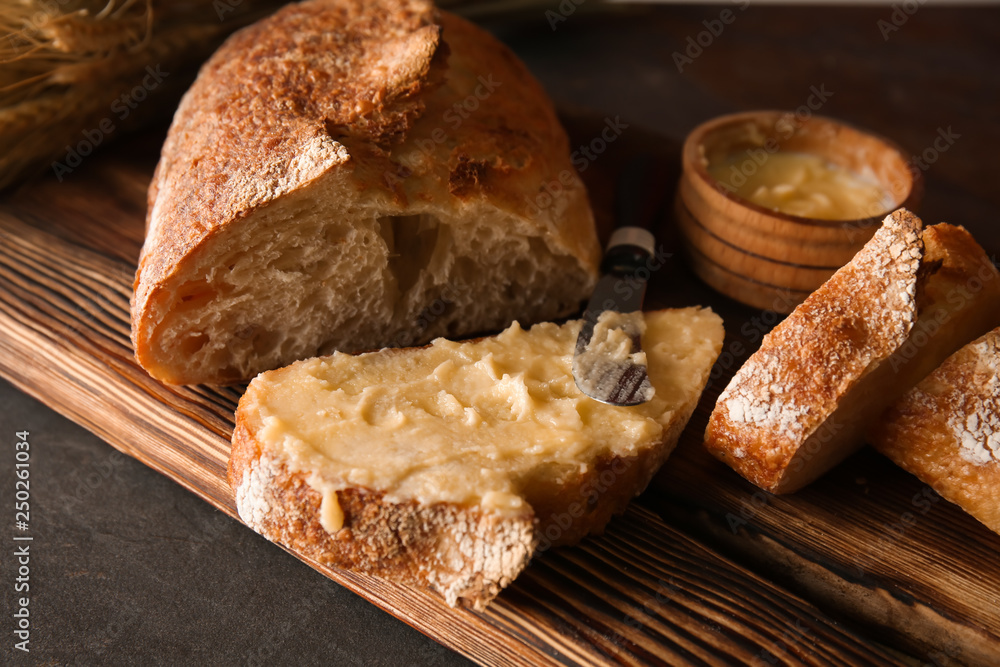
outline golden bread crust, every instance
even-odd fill
[[[414,502],[389,502],[379,492],[358,488],[346,488],[335,492],[344,516],[344,528],[332,535],[320,524],[321,495],[310,486],[305,475],[291,472],[286,466],[264,454],[245,421],[238,418],[233,440],[233,454],[229,466],[229,478],[243,520],[258,533],[323,564],[387,578],[408,585],[436,589],[453,606],[461,600],[480,610],[525,567],[534,550],[533,518],[529,515],[501,515],[444,503],[427,506]]]
[[[376,218],[430,215],[470,229],[483,219],[500,220],[510,228],[476,230],[488,243],[523,241],[520,254],[528,260],[544,252],[569,261],[560,296],[515,307],[496,280],[487,301],[494,302],[497,321],[465,331],[459,321],[438,323],[440,330],[410,340],[419,343],[441,334],[470,334],[505,326],[515,317],[537,321],[568,315],[588,293],[596,279],[600,250],[586,192],[570,160],[568,139],[544,90],[506,47],[480,28],[418,0],[380,0],[375,4],[347,0],[315,0],[290,6],[232,36],[206,64],[178,108],[149,191],[146,240],[139,262],[132,303],[132,338],[138,362],[158,379],[172,383],[229,383],[249,380],[256,372],[332,349],[358,350],[388,345],[415,326],[379,319],[410,311],[449,301],[443,283],[461,292],[470,270],[435,276],[405,304],[386,302],[367,306],[367,338],[331,346],[316,333],[288,347],[296,350],[278,363],[217,359],[196,365],[181,341],[207,338],[216,350],[243,331],[276,329],[282,314],[253,314],[237,322],[220,309],[209,332],[177,315],[189,299],[206,300],[205,311],[226,292],[214,288],[233,260],[212,264],[217,255],[236,256],[245,240],[237,231],[288,201],[335,200],[335,219],[374,225]],[[543,186],[554,184],[561,194],[549,207],[535,205]],[[378,252],[369,245],[364,275],[379,281]],[[280,244],[282,228],[261,230]],[[449,266],[447,256],[433,255],[439,266]],[[299,304],[313,297],[296,294],[292,299]],[[342,236],[325,240],[333,245],[345,242]],[[273,289],[266,279],[258,289]],[[345,311],[331,304],[326,311]]]
[[[140,310],[152,290],[179,265],[180,260],[218,229],[350,160],[350,153],[334,139],[344,133],[379,145],[397,141],[425,108],[419,93],[428,87],[432,65],[443,71],[443,58],[434,59],[442,42],[432,2],[400,1],[380,3],[385,11],[372,13],[363,2],[313,2],[287,6],[269,18],[233,34],[207,62],[177,110],[148,194],[147,238],[136,279],[136,303]]]
[[[902,344],[916,319],[916,293],[917,275],[924,248],[920,220],[906,210],[889,216],[870,242],[854,258],[811,295],[763,339],[760,349],[751,356],[720,396],[709,423],[704,442],[710,451],[757,485],[774,489],[801,442],[816,430],[868,368],[886,358]]]
[[[769,334],[719,397],[706,429],[705,444],[710,452],[756,485],[775,493],[793,492],[814,479],[862,445],[864,432],[885,408],[962,344],[996,325],[1000,303],[1000,276],[965,229],[942,223],[921,231],[921,221],[904,209],[891,214],[865,247]],[[977,283],[981,288],[970,294],[962,291]]]
[[[882,419],[869,434],[869,441],[884,455],[931,487],[944,498],[957,504],[993,531],[1000,534],[1000,329],[996,329],[961,349],[887,410]]]

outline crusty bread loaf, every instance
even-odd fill
[[[869,433],[869,441],[883,454],[930,486],[943,497],[957,504],[993,531],[1000,533],[1000,328],[994,330],[959,350],[892,406]]]
[[[708,309],[692,308],[648,313],[643,343],[655,394],[650,402],[632,407],[609,406],[585,397],[576,386],[570,368],[580,321],[537,324],[527,332],[516,324],[496,337],[461,343],[440,339],[423,348],[387,349],[358,356],[342,354],[307,360],[258,376],[250,385],[237,410],[229,477],[241,518],[263,536],[325,563],[437,590],[453,605],[462,600],[481,609],[524,568],[536,550],[572,543],[600,529],[646,485],[671,452],[700,395],[723,341],[722,320]]]
[[[1000,323],[1000,274],[964,228],[943,224],[923,229],[919,218],[902,209],[891,214],[865,247],[770,333],[721,394],[710,418],[704,444],[713,454],[759,487],[775,493],[792,492],[812,481],[864,444],[864,431],[896,399],[961,346]]]
[[[138,362],[155,377],[169,383],[227,383],[251,379],[259,371],[332,350],[358,351],[502,329],[516,318],[529,323],[571,314],[593,288],[600,251],[584,187],[571,163],[567,138],[544,91],[509,50],[484,31],[421,0],[316,0],[290,6],[231,37],[204,67],[178,109],[149,192],[147,236],[136,277],[132,336]]]

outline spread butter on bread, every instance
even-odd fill
[[[232,36],[204,66],[178,108],[150,188],[146,240],[139,263],[132,306],[132,334],[137,360],[151,375],[167,383],[229,383],[249,380],[259,372],[318,354],[421,344],[439,336],[459,336],[503,329],[513,321],[542,321],[573,314],[595,285],[600,250],[586,192],[571,162],[568,139],[544,90],[511,51],[484,30],[419,0],[316,0],[291,5]]]
[[[962,348],[890,407],[869,433],[869,441],[881,452],[904,469],[912,473],[942,496],[958,505],[995,532],[1000,533],[1000,328],[994,330]]]
[[[1000,275],[965,228],[942,224],[923,229],[920,219],[902,208],[890,215],[864,248],[769,333],[719,397],[706,429],[705,444],[710,452],[759,487],[775,493],[792,492],[814,480],[864,444],[864,432],[889,405],[961,346],[1000,323]]]
[[[650,402],[630,407],[604,405],[581,394],[570,371],[580,322],[538,324],[525,331],[516,323],[497,336],[459,343],[440,338],[423,348],[386,349],[356,356],[341,353],[303,361],[260,375],[250,384],[238,407],[228,476],[241,518],[262,535],[323,563],[436,590],[453,606],[460,600],[481,609],[522,570],[537,550],[572,543],[600,529],[645,487],[673,449],[698,400],[724,340],[721,319],[706,308],[646,312],[645,350],[654,394]]]

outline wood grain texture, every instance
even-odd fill
[[[841,625],[811,603],[718,554],[637,503],[603,535],[574,548],[546,552],[483,614],[447,608],[437,596],[356,574],[308,564],[429,635],[481,663],[501,665],[580,664],[708,664],[771,662],[790,664],[899,664],[893,655]],[[18,386],[101,436],[115,447],[170,477],[231,516],[236,516],[225,473],[234,410],[241,388],[166,387],[148,377],[134,362],[128,337],[128,303],[142,223],[140,173],[149,178],[148,162],[130,163],[124,149],[92,160],[75,184],[51,192],[46,182],[8,197],[0,206],[0,372]],[[109,191],[97,186],[117,177],[134,185]]]

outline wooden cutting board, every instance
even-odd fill
[[[838,664],[991,663],[1000,652],[1000,539],[876,454],[863,452],[802,493],[780,498],[762,493],[705,454],[698,441],[716,396],[777,317],[737,305],[697,282],[678,254],[651,281],[649,307],[709,304],[724,317],[729,335],[707,391],[676,452],[646,492],[603,534],[576,547],[543,553],[485,613],[450,609],[437,596],[306,561],[309,565],[444,644],[483,664],[706,664],[737,663]],[[0,375],[235,518],[235,507],[225,478],[233,411],[243,388],[167,387],[151,379],[133,362],[127,311],[135,265],[142,242],[146,192],[163,134],[155,133],[125,140],[109,152],[93,157],[62,184],[46,177],[0,199]],[[601,224],[608,225],[609,173],[631,149],[654,146],[675,158],[676,146],[635,135],[586,174]],[[680,247],[669,223],[660,237],[668,247]],[[593,136],[587,121],[575,121],[570,131]]]

